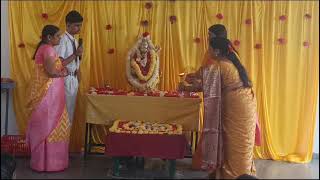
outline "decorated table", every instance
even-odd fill
[[[119,176],[119,162],[121,157],[133,157],[152,158],[156,158],[167,159],[169,162],[169,173],[170,177],[174,176],[176,167],[175,166],[175,160],[184,158],[186,154],[186,147],[187,143],[186,138],[182,133],[182,126],[178,124],[172,123],[167,124],[163,123],[153,123],[149,122],[117,120],[110,129],[111,133],[107,134],[105,141],[106,148],[105,151],[105,155],[113,157],[113,163],[114,161],[113,169],[113,173],[115,176]]]
[[[168,123],[174,123],[182,125],[184,131],[197,131],[199,126],[199,118],[201,98],[195,93],[189,93],[183,94],[175,92],[169,92],[161,91],[144,93],[138,92],[128,92],[121,90],[116,90],[109,87],[103,88],[91,88],[87,94],[86,113],[86,124],[85,147],[84,155],[90,152],[92,143],[91,140],[91,124],[106,125],[112,125],[115,120],[119,119],[130,120],[134,121],[139,120],[147,122]]]

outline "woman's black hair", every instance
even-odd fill
[[[208,30],[209,30],[210,33],[214,34],[215,37],[220,37],[228,39],[226,38],[228,38],[227,35],[227,30],[225,26],[221,24],[215,24],[211,26],[210,26]],[[230,44],[234,51],[238,54],[237,50],[236,50],[232,44],[232,43]]]
[[[44,26],[44,27],[42,31],[41,40],[38,44],[32,59],[34,60],[37,52],[39,48],[42,44],[47,44],[48,42],[48,35],[51,35],[53,37],[59,30],[59,28],[57,26],[53,25],[48,25]]]
[[[211,28],[210,26],[208,30],[212,33],[217,37],[227,38],[227,31],[224,25],[220,24],[215,24],[211,26]]]
[[[245,87],[252,87],[252,84],[247,74],[246,70],[242,64],[241,63],[236,54],[233,50],[231,44],[231,43],[228,39],[220,37],[215,37],[210,40],[210,46],[214,49],[219,49],[220,51],[220,56],[226,57],[228,59],[232,62],[237,69],[240,77]]]

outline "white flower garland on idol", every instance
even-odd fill
[[[159,82],[159,67],[160,69],[159,60],[159,56],[158,56],[154,46],[151,41],[149,33],[144,33],[142,37],[138,40],[134,47],[130,50],[127,57],[126,68],[126,73],[129,83],[134,87],[138,89],[143,91],[150,90],[154,90]],[[151,56],[151,60],[148,74],[146,76],[142,75],[141,71],[139,67],[133,58],[133,57],[137,52],[137,56],[141,57],[139,47],[142,42],[142,40],[146,40],[148,44],[148,48]],[[141,81],[146,81],[145,83],[139,82]],[[150,73],[152,74],[150,78]]]

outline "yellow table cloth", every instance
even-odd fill
[[[118,119],[127,120],[138,120],[146,122],[173,123],[181,124],[183,128],[183,131],[198,131],[199,127],[199,119],[201,98],[191,98],[169,97],[136,96],[114,95],[97,95],[87,94],[86,115],[86,122],[91,124],[112,125],[114,121]]]

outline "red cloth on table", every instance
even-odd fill
[[[105,143],[106,147],[105,150],[105,154],[109,156],[135,156],[151,158],[172,159],[183,159],[187,152],[187,141],[185,135],[168,135],[146,134],[133,134],[115,133],[111,133],[106,136]]]

